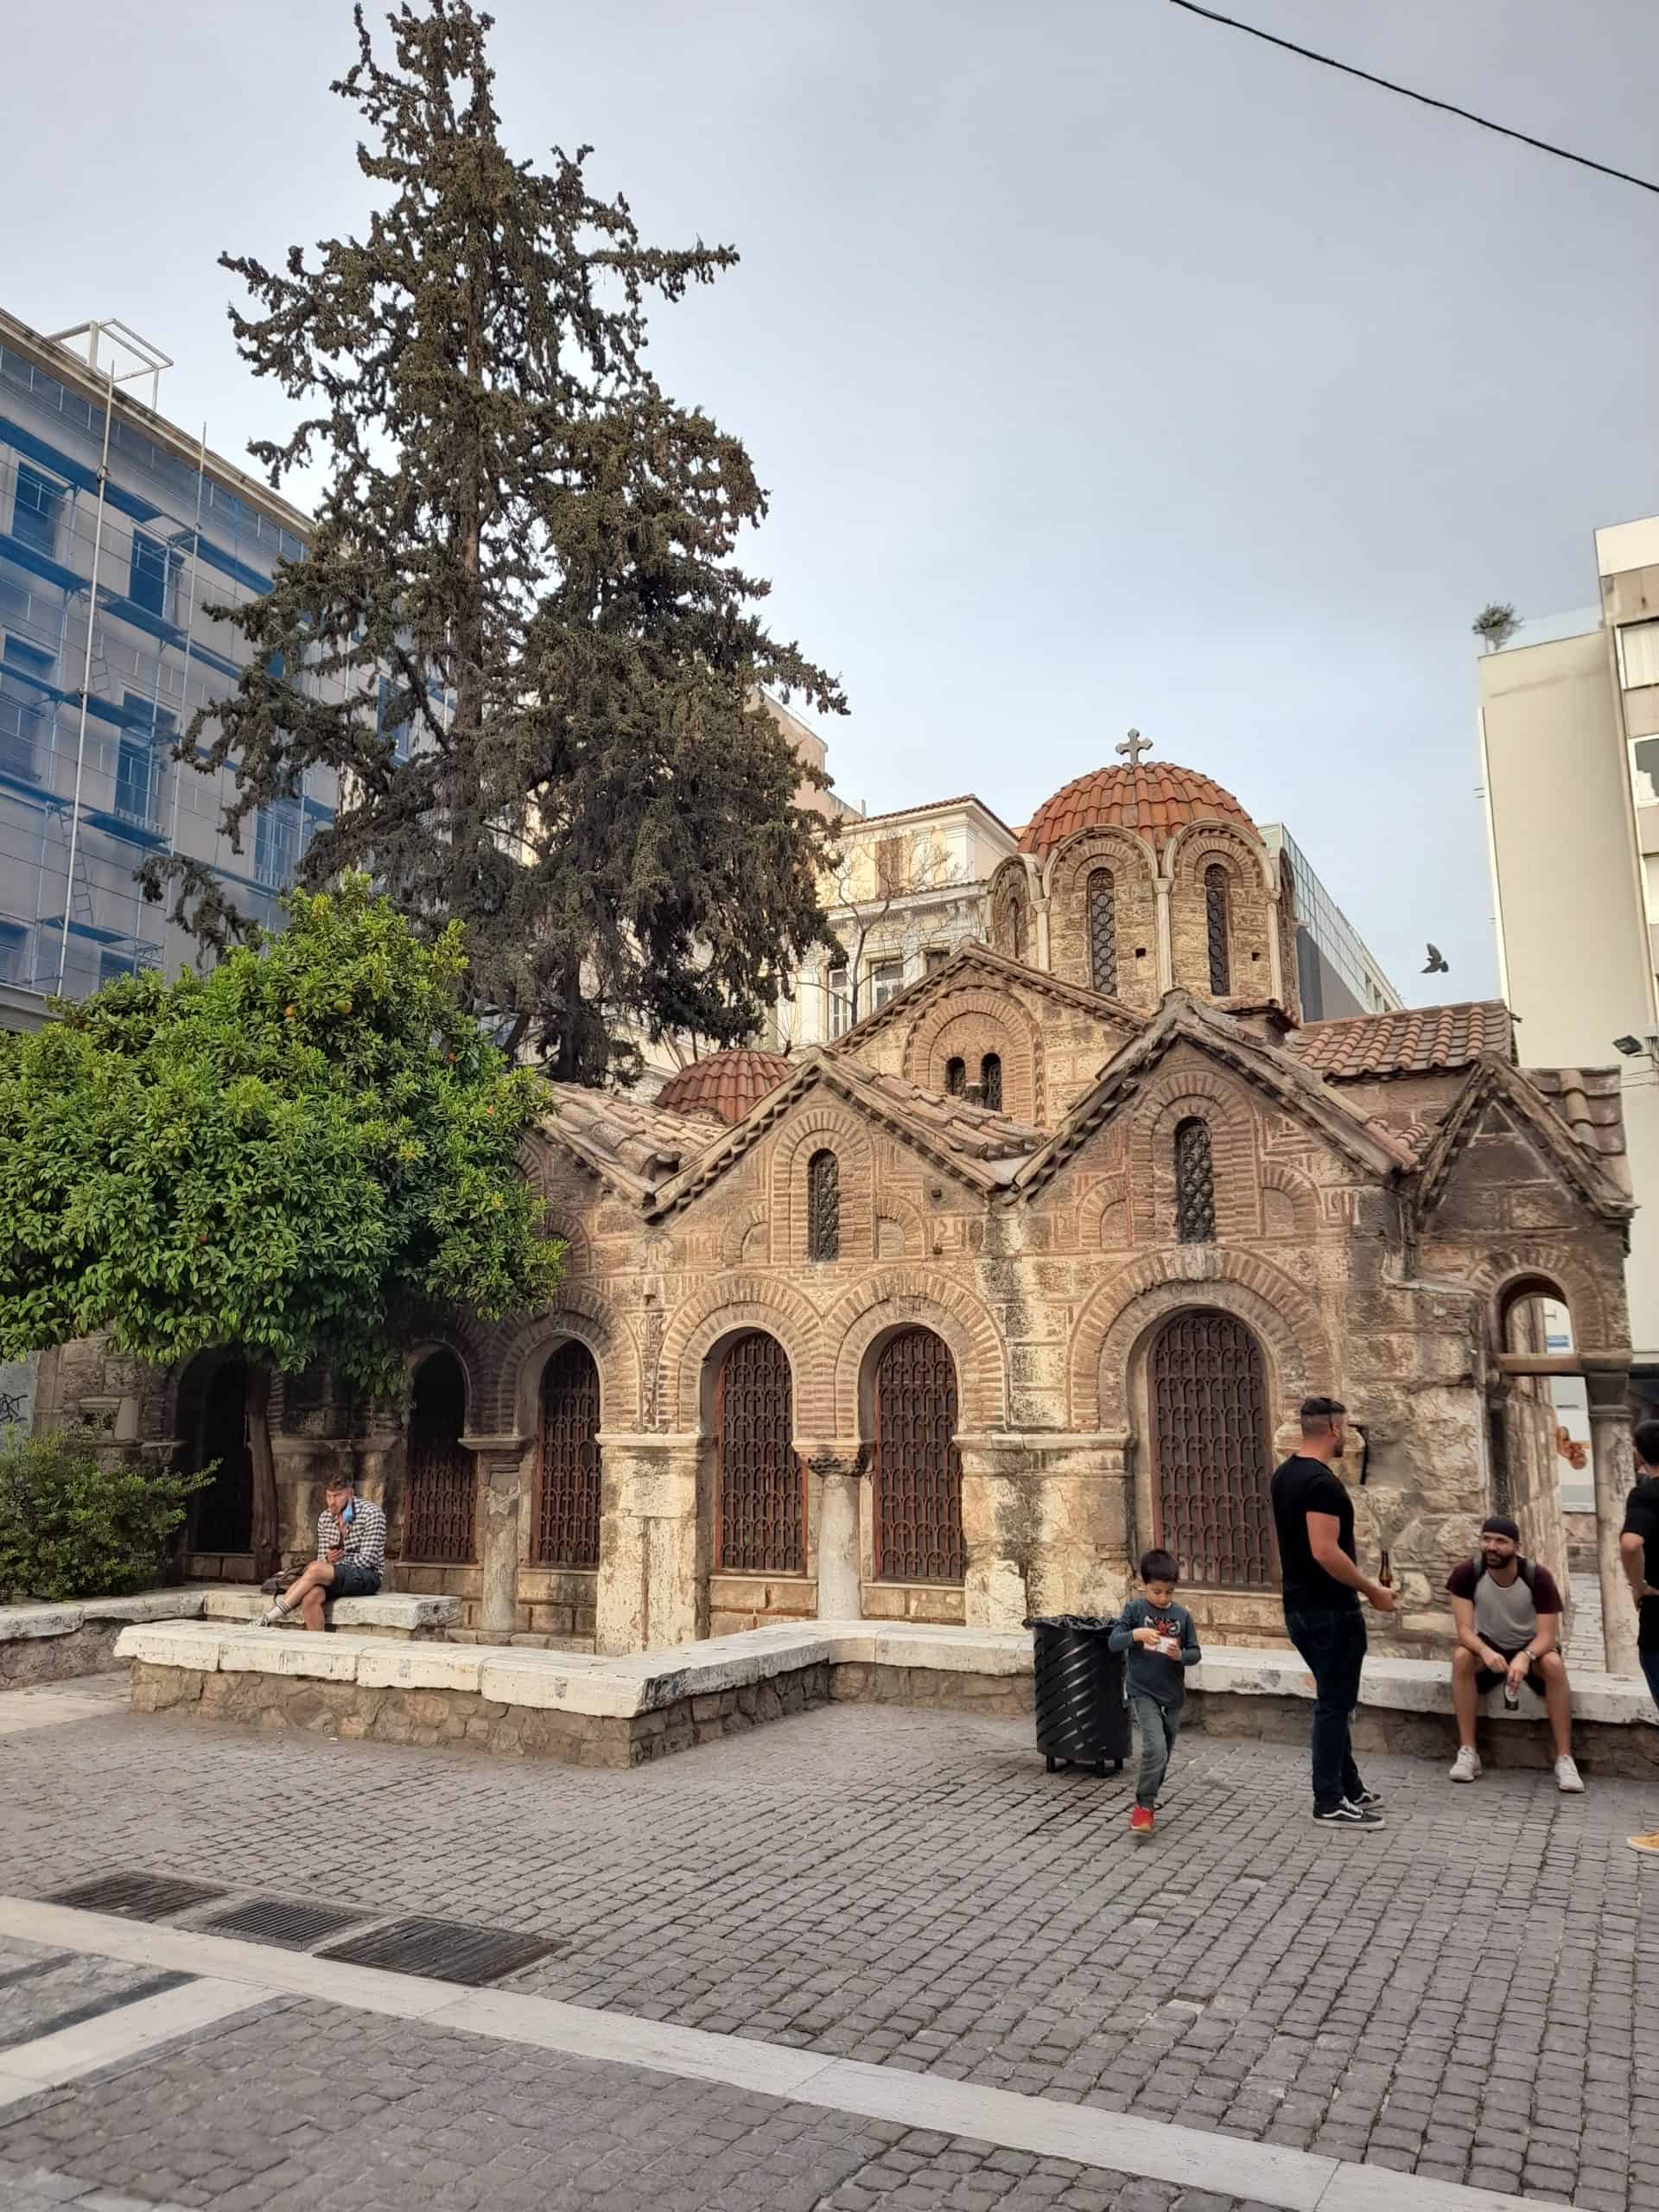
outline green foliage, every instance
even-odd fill
[[[1471,632],[1482,639],[1488,652],[1502,650],[1520,626],[1520,619],[1513,604],[1503,602],[1489,602],[1483,607],[1471,626]]]
[[[19,1433],[0,1440],[0,1604],[119,1595],[154,1586],[159,1579],[168,1538],[184,1521],[188,1497],[207,1481],[207,1475],[148,1474],[129,1465],[101,1465],[90,1432],[71,1429],[31,1438]]]
[[[341,773],[342,803],[301,863],[309,887],[366,866],[421,930],[464,924],[473,1004],[503,1016],[561,1077],[594,1082],[636,1064],[635,1035],[684,1027],[716,1044],[750,1035],[766,1012],[770,981],[820,938],[824,823],[795,798],[804,772],[761,692],[845,711],[835,679],[765,631],[753,611],[769,587],[732,564],[739,538],[767,504],[745,448],[701,411],[673,403],[645,365],[646,297],[675,303],[736,262],[729,247],[663,249],[642,243],[626,203],[589,192],[583,149],[540,173],[502,145],[482,17],[462,0],[420,0],[390,16],[395,59],[382,62],[358,9],[359,59],[334,89],[362,116],[359,164],[376,194],[368,234],[294,250],[276,266],[227,255],[257,310],[232,316],[243,358],[304,410],[289,439],[254,447],[274,486],[305,468],[324,480],[306,558],[280,569],[268,594],[218,613],[244,635],[251,657],[236,694],[196,717],[176,757],[238,779],[226,824],[234,842],[253,808],[289,797],[311,764]],[[210,872],[188,860],[157,855],[140,880],[213,947],[245,930]]]
[[[397,1384],[400,1344],[423,1311],[458,1304],[487,1318],[545,1303],[559,1277],[560,1248],[539,1235],[540,1207],[516,1167],[521,1138],[544,1109],[537,1079],[511,1071],[456,1004],[463,964],[455,926],[423,945],[359,875],[334,895],[295,893],[287,931],[229,954],[210,974],[166,983],[152,974],[120,981],[33,1034],[0,1036],[0,1357],[105,1332],[116,1352],[171,1363],[211,1346],[233,1347],[262,1367],[293,1370],[322,1357],[346,1386],[371,1392]]]

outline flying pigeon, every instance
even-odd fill
[[[1449,964],[1437,946],[1430,941],[1427,945],[1427,958],[1422,972],[1427,975],[1448,973]]]

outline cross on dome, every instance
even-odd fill
[[[1137,767],[1143,754],[1150,753],[1154,748],[1150,741],[1143,739],[1137,728],[1131,728],[1125,741],[1117,744],[1115,749],[1118,753],[1125,756],[1131,769]]]

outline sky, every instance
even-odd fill
[[[773,580],[769,622],[840,677],[852,711],[823,727],[838,790],[874,812],[972,790],[1012,825],[1138,726],[1161,756],[1211,774],[1261,820],[1282,820],[1410,1004],[1491,993],[1497,971],[1476,746],[1473,617],[1493,598],[1537,618],[1595,604],[1594,528],[1659,510],[1659,413],[1651,404],[1659,312],[1659,200],[1303,61],[1154,0],[495,0],[498,102],[515,154],[591,143],[593,188],[626,194],[646,239],[734,244],[741,266],[653,321],[652,360],[666,387],[745,439],[772,505],[743,563]],[[353,53],[346,0],[180,0],[136,12],[123,0],[60,0],[10,23],[6,129],[0,136],[0,301],[40,330],[118,316],[172,354],[161,407],[231,459],[288,416],[235,355],[221,250],[266,259],[362,223],[354,112],[327,91]],[[1659,179],[1659,13],[1648,0],[1233,0],[1243,18],[1614,165]],[[1420,974],[1432,938],[1452,972]]]

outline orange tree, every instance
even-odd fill
[[[346,1390],[367,1395],[397,1387],[404,1345],[434,1308],[462,1308],[489,1319],[545,1305],[560,1276],[561,1247],[540,1234],[540,1210],[516,1165],[523,1135],[545,1109],[537,1079],[510,1067],[461,1007],[463,961],[458,925],[423,942],[360,875],[329,893],[292,896],[288,928],[232,952],[208,975],[118,982],[34,1034],[0,1036],[0,1357],[101,1332],[115,1351],[165,1363],[214,1346],[233,1348],[248,1363],[256,1557],[270,1561],[277,1539],[269,1413],[271,1376],[324,1361]]]

